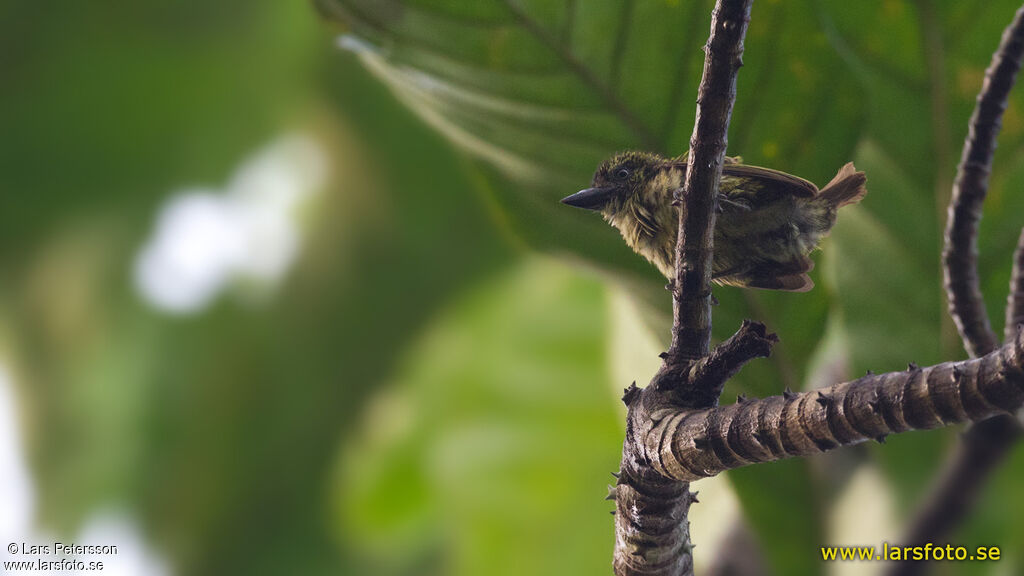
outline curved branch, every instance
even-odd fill
[[[883,441],[888,434],[911,430],[936,428],[969,420],[978,422],[999,414],[1013,413],[1024,404],[1024,335],[1019,335],[1014,341],[981,358],[960,362],[949,362],[924,368],[911,365],[908,371],[869,376],[810,392],[739,402],[728,406],[697,410],[670,406],[651,389],[633,396],[628,427],[641,449],[638,458],[665,477],[688,483],[745,465],[816,454],[872,439]]]
[[[905,546],[922,546],[930,542],[942,542],[964,520],[989,477],[1004,460],[1023,432],[1019,421],[1012,416],[1002,415],[977,423],[962,434],[962,441],[949,458],[943,471],[915,513],[901,542]],[[1017,326],[1024,320],[1024,230],[1015,251],[1006,314],[1005,340],[1012,343],[1018,336]],[[887,576],[915,576],[925,573],[927,564],[918,562],[894,562],[886,572]]]
[[[1010,283],[1010,289],[1007,301],[1004,334],[1004,340],[1009,341],[1015,338],[1020,325],[1024,324],[1024,230],[1022,230],[1014,255],[1014,261]]]
[[[1014,84],[1024,56],[1024,6],[1007,28],[987,70],[984,83],[971,118],[949,209],[943,257],[945,287],[948,295],[950,312],[968,352],[973,358],[987,353],[997,347],[997,337],[991,328],[981,293],[977,267],[977,235],[983,201],[987,193],[992,157],[1009,93]],[[986,480],[1002,461],[1020,434],[1020,427],[1015,418],[1003,415],[971,427],[964,434],[962,443],[948,461],[946,468],[914,516],[902,543],[911,546],[944,540],[966,514]],[[1016,339],[1015,327],[1024,311],[1024,233],[1014,257],[1014,270],[1007,310],[1006,342]],[[925,567],[923,563],[903,562],[894,564],[887,572],[890,576],[911,576],[922,573]]]
[[[943,252],[944,282],[949,301],[949,310],[968,351],[975,358],[996,349],[998,340],[990,325],[981,292],[977,269],[977,233],[984,199],[987,193],[993,153],[1009,93],[1014,84],[1024,56],[1024,6],[1003,33],[1001,42],[986,73],[984,84],[971,119],[954,186],[945,235],[945,247]]]

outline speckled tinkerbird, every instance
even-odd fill
[[[742,164],[741,159],[726,157],[718,197],[718,211],[713,239],[714,245],[712,273],[714,282],[723,285],[801,292],[812,289],[813,282],[808,275],[814,264],[809,255],[834,226],[839,207],[859,202],[866,193],[864,173],[856,171],[852,163],[847,163],[821,191],[811,182],[780,171]],[[675,277],[674,258],[680,210],[685,210],[685,201],[673,202],[685,179],[687,154],[670,160],[651,153],[632,151],[618,154],[602,163],[594,175],[592,187],[565,198],[561,202],[572,206],[601,212],[605,220],[620,231],[629,246],[652,263],[670,280]]]

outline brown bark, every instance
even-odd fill
[[[774,340],[768,338],[762,325],[745,324],[738,334],[709,358],[712,302],[711,285],[713,237],[718,189],[725,155],[727,132],[736,93],[736,75],[742,64],[743,44],[753,0],[718,0],[713,12],[702,80],[698,91],[696,121],[691,139],[687,173],[682,193],[678,239],[675,252],[676,274],[673,284],[673,320],[672,342],[662,367],[652,384],[642,392],[634,386],[627,390],[624,399],[629,407],[620,476],[616,491],[616,541],[613,564],[617,575],[693,575],[692,551],[687,516],[695,495],[689,491],[688,483],[665,477],[651,467],[638,432],[644,431],[651,419],[637,399],[648,395],[690,407],[715,406],[724,381],[750,359],[768,353]]]
[[[684,405],[676,393],[655,383],[642,390],[632,385],[622,398],[629,408],[621,472],[613,494],[617,499],[615,564],[616,574],[692,574],[692,549],[687,518],[690,505],[696,500],[687,483],[745,465],[815,454],[873,439],[882,442],[888,434],[917,429],[934,428],[968,420],[976,421],[1019,409],[1024,402],[1024,334],[983,358],[922,368],[911,365],[907,371],[868,376],[810,392],[792,393],[760,400],[744,400],[728,406],[696,409]],[[753,355],[758,349],[750,346],[746,351]]]
[[[969,354],[973,357],[988,353],[997,347],[998,339],[991,327],[981,292],[977,266],[977,234],[998,134],[1009,93],[1015,82],[1024,54],[1024,6],[1005,30],[989,67],[971,119],[949,207],[943,256],[944,280],[951,315]],[[902,543],[909,547],[945,541],[966,516],[988,478],[1004,459],[1020,435],[1020,425],[1013,416],[1003,415],[973,426],[964,433],[962,443],[951,456],[942,473],[911,521]],[[1005,342],[1012,342],[1016,337],[1016,328],[1024,312],[1024,232],[1015,254],[1006,314]],[[914,576],[926,572],[927,564],[919,562],[900,562],[887,571],[890,576]]]
[[[676,275],[673,287],[674,301],[674,319],[672,341],[669,351],[669,360],[674,362],[694,360],[707,355],[710,347],[712,294],[711,289],[713,238],[718,192],[727,143],[727,133],[736,94],[736,77],[742,62],[743,45],[753,0],[719,0],[713,12],[710,36],[707,44],[703,76],[698,91],[695,125],[691,140],[679,222],[679,238],[675,249]]]
[[[949,310],[971,356],[976,357],[986,354],[996,348],[998,340],[990,325],[981,292],[977,269],[977,234],[998,134],[1009,93],[1015,82],[1024,54],[1024,6],[1004,32],[1000,44],[986,73],[984,84],[971,119],[953,190],[946,230],[946,241],[943,254],[944,282],[949,300]]]
[[[747,321],[734,336],[712,351],[710,347],[712,297],[710,288],[717,195],[752,0],[717,0],[711,26],[681,202],[673,294],[673,340],[660,371],[644,390],[632,386],[623,398],[629,408],[621,471],[611,496],[616,500],[614,571],[621,576],[639,574],[693,575],[688,510],[697,499],[688,482],[743,465],[817,453],[906,430],[931,428],[968,420],[986,420],[966,433],[966,440],[911,532],[911,539],[938,540],[967,512],[972,498],[1020,430],[1010,416],[990,417],[1018,409],[1024,400],[1024,336],[1013,330],[1024,318],[1024,233],[1017,251],[1007,310],[1007,344],[1000,349],[984,308],[977,273],[977,231],[1001,117],[1024,54],[1024,7],[1006,32],[986,76],[955,180],[943,255],[944,285],[949,296],[950,312],[970,354],[977,359],[866,377],[809,392],[755,400],[742,399],[732,406],[717,407],[723,384],[752,359],[768,355],[777,339],[760,324]],[[506,7],[587,82],[589,77],[581,65],[510,1]],[[631,115],[609,91],[598,92],[629,122]],[[317,2],[318,6],[340,8],[333,2]]]
[[[810,392],[793,393],[757,400],[745,400],[727,406],[694,410],[673,404],[656,391],[634,394],[631,398],[630,432],[641,451],[637,458],[667,478],[690,482],[745,465],[816,454],[873,439],[883,442],[887,435],[911,430],[936,428],[960,422],[985,420],[995,415],[1015,412],[1024,402],[1024,337],[1020,337],[980,359],[945,363],[923,368],[911,365],[906,371],[867,376]]]

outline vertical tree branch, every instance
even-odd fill
[[[742,62],[743,45],[753,0],[718,0],[713,13],[710,37],[705,49],[706,55],[702,80],[699,87],[694,131],[691,137],[688,164],[679,219],[679,234],[675,252],[676,274],[674,285],[674,320],[672,340],[669,355],[672,361],[694,360],[707,355],[710,347],[711,321],[711,285],[713,250],[713,233],[716,216],[717,196],[727,144],[727,133],[736,94],[736,77]]]
[[[713,13],[702,79],[698,92],[696,119],[690,146],[688,168],[682,194],[678,237],[675,251],[676,273],[673,285],[673,316],[672,343],[657,377],[643,392],[634,386],[627,390],[624,400],[629,408],[621,468],[616,489],[616,541],[613,566],[619,576],[640,575],[692,576],[693,569],[688,512],[697,495],[689,491],[689,483],[667,477],[652,468],[643,442],[656,421],[654,415],[681,400],[683,404],[709,406],[717,405],[720,380],[699,370],[701,387],[718,390],[706,395],[692,386],[684,390],[692,363],[708,356],[710,349],[711,319],[711,277],[717,196],[726,148],[727,132],[736,94],[736,75],[742,63],[743,44],[753,0],[717,0]],[[765,347],[736,345],[702,365],[714,364],[722,370],[735,370]],[[736,342],[758,342],[766,337],[763,327],[747,326],[748,337],[736,338]],[[691,398],[679,398],[682,392]]]
[[[1014,84],[1024,56],[1024,6],[1005,30],[989,67],[971,119],[949,206],[943,256],[944,282],[949,302],[949,310],[969,354],[976,358],[995,349],[999,341],[991,327],[981,292],[977,266],[977,234],[997,137],[1010,91]],[[951,457],[942,474],[912,520],[902,543],[912,546],[944,541],[967,514],[986,480],[1002,461],[1020,434],[1020,426],[1013,416],[1004,415],[973,425],[963,436],[963,441]],[[1007,307],[1006,342],[1015,340],[1014,327],[1024,311],[1024,277],[1021,270],[1024,265],[1024,233],[1014,257],[1014,270]],[[913,576],[925,572],[926,563],[904,562],[892,565],[889,576]]]

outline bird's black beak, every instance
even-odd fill
[[[562,199],[561,202],[568,205],[589,210],[600,210],[604,207],[614,194],[616,190],[614,187],[597,187],[583,190]]]

